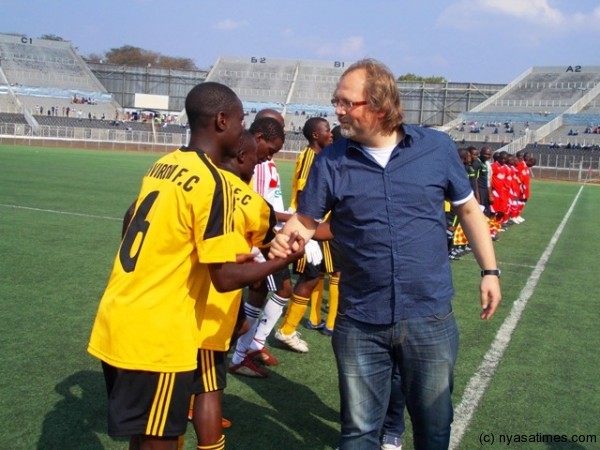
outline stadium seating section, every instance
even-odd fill
[[[89,139],[156,140],[158,134],[164,142],[180,143],[187,133],[184,111],[179,112],[184,124],[177,124],[145,117],[130,116],[102,84],[69,42],[26,38],[21,36],[0,34],[0,134],[32,136],[54,136]],[[453,121],[436,125],[448,133],[458,142],[488,143],[506,147],[508,151],[514,152],[528,145],[596,151],[600,145],[600,66],[532,67],[512,82],[467,111],[461,112]],[[224,83],[231,87],[242,99],[249,124],[257,111],[268,106],[284,113],[288,130],[295,132],[288,135],[286,150],[295,152],[300,150],[304,144],[300,131],[305,121],[312,116],[325,117],[335,126],[336,118],[330,100],[338,79],[349,63],[344,62],[273,59],[261,57],[220,57],[208,73],[206,80]],[[410,87],[403,85],[402,94],[410,101]]]

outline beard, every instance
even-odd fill
[[[340,125],[340,131],[341,135],[345,138],[351,138],[355,135],[355,131],[351,126],[351,125],[347,123],[343,123],[341,124]]]

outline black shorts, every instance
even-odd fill
[[[282,289],[285,281],[290,279],[291,277],[290,271],[288,265],[287,267],[282,268],[270,275],[266,279],[266,284],[267,290],[272,292],[276,292]]]
[[[192,391],[194,395],[221,390],[225,390],[226,384],[227,362],[226,360],[227,352],[216,351],[199,349],[198,354],[198,366],[194,374],[194,381]]]
[[[187,415],[194,376],[194,371],[181,372],[155,372],[121,369],[102,362],[108,397],[108,434],[115,437],[143,435],[172,438],[185,434],[187,423]]]

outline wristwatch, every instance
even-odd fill
[[[501,270],[499,269],[490,269],[486,270],[481,270],[481,277],[483,277],[487,275],[490,275],[497,276],[499,279],[501,275]]]

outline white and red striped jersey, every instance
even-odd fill
[[[285,212],[280,181],[280,177],[275,164],[274,161],[266,161],[256,166],[253,179],[253,189],[267,201],[273,208],[277,212]]]

